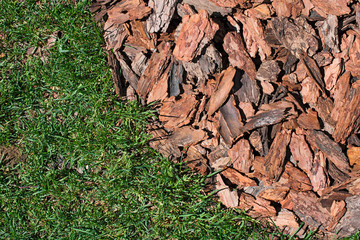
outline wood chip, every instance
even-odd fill
[[[224,49],[229,56],[229,60],[231,65],[240,69],[246,72],[250,79],[255,80],[256,74],[256,69],[255,65],[247,52],[243,42],[242,39],[241,35],[235,32],[228,32],[225,36],[223,45]]]
[[[192,94],[187,94],[182,96],[182,98],[178,100],[175,100],[175,97],[171,97],[164,100],[161,108],[160,109],[160,113],[159,120],[163,122],[165,127],[171,129],[176,127],[180,127],[186,125],[190,122],[191,118],[190,114],[191,114],[192,110],[197,106],[198,102],[196,101],[196,97]]]
[[[151,33],[156,32],[166,32],[169,26],[171,20],[176,8],[177,0],[149,0],[148,6],[154,9],[153,10],[153,11],[149,17],[146,22],[146,25],[147,31]]]
[[[311,0],[311,3],[316,7],[320,9],[326,13],[338,16],[350,13],[350,10],[348,6],[347,8],[347,3],[351,2],[348,0]]]
[[[241,189],[247,186],[257,186],[257,183],[253,180],[249,178],[232,168],[226,168],[225,170],[220,173],[225,177],[231,182],[236,185],[238,189]]]
[[[211,116],[214,112],[218,110],[221,105],[225,102],[234,84],[233,79],[235,75],[236,71],[233,67],[230,66],[229,68],[223,71],[217,79],[218,85],[217,89],[216,90],[213,95],[211,95],[208,105],[207,110],[209,116]]]
[[[309,191],[307,192],[303,192],[289,191],[289,195],[293,204],[293,210],[296,215],[303,221],[313,228],[318,228],[322,229],[330,223],[330,217],[329,213],[326,209],[322,207],[315,194]]]
[[[330,139],[327,135],[320,131],[312,130],[308,130],[306,137],[306,138],[312,146],[318,149],[323,152],[327,159],[334,163],[341,171],[348,172],[350,169],[349,162],[347,158],[343,153],[341,148],[337,143]]]
[[[202,49],[212,39],[220,27],[210,18],[208,13],[204,10],[200,10],[198,14],[195,14],[191,16],[187,15],[183,16],[183,21],[179,36],[176,42],[175,48],[173,52],[174,55],[177,59],[185,61],[191,61],[195,57],[200,54]]]
[[[284,166],[286,154],[287,145],[289,144],[291,136],[289,132],[284,130],[277,134],[271,146],[268,154],[265,158],[265,166],[267,169],[267,175],[270,179],[274,179],[275,181],[279,180],[280,177],[283,171],[285,166]]]
[[[217,181],[216,186],[217,191],[218,189],[217,195],[219,196],[221,203],[222,203],[227,207],[231,208],[236,207],[239,205],[239,197],[236,190],[231,191],[229,187],[226,185],[225,184],[220,174],[218,174],[216,178]]]
[[[136,89],[137,93],[145,100],[147,96],[153,88],[160,80],[164,74],[169,74],[169,69],[171,58],[170,52],[171,48],[171,43],[164,43],[159,47],[160,51],[158,53],[154,53],[149,60],[148,65],[143,74],[140,78]],[[167,91],[167,86],[164,86],[166,89]]]
[[[251,147],[249,143],[246,139],[240,139],[237,143],[233,145],[233,146],[228,152],[229,155],[233,164],[233,168],[243,173],[249,173],[251,167],[254,160],[254,156]]]

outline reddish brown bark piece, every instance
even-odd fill
[[[320,191],[325,188],[329,186],[330,182],[330,181],[326,168],[326,159],[323,153],[321,152],[317,152],[314,157],[314,159],[310,173],[308,175],[313,186],[313,191],[317,192],[321,195]]]
[[[177,128],[169,138],[170,142],[171,141],[177,146],[188,147],[186,146],[194,145],[206,139],[207,135],[205,131],[199,129],[195,129],[189,126],[185,126],[181,128]]]
[[[281,210],[278,214],[278,215],[272,218],[277,227],[279,227],[285,233],[289,233],[287,234],[293,235],[298,231],[299,227],[298,218],[290,211],[286,209],[281,209]]]
[[[320,125],[319,120],[317,114],[317,112],[310,109],[308,112],[309,113],[303,113],[298,117],[297,122],[299,125],[301,127],[305,129],[311,129],[320,130]]]
[[[139,95],[145,100],[149,93],[153,88],[159,81],[164,73],[168,73],[168,68],[170,64],[171,58],[171,43],[164,43],[159,47],[159,52],[154,53],[149,60],[148,66],[145,70],[144,74],[140,77],[138,85],[136,90]],[[166,87],[168,86],[163,86]]]
[[[293,166],[289,161],[285,165],[285,169],[278,182],[280,184],[282,184],[291,188],[292,189],[299,191],[308,191],[312,190],[312,186],[310,181],[306,174],[297,168]]]
[[[183,3],[193,6],[197,11],[200,11],[202,9],[206,10],[208,13],[212,15],[215,11],[215,13],[219,13],[222,15],[226,15],[230,13],[231,13],[231,8],[226,8],[215,5],[215,4],[208,0],[183,0]],[[182,15],[178,14],[182,17],[184,16]],[[179,9],[178,12],[179,14]]]
[[[327,159],[334,163],[336,167],[340,170],[344,172],[349,172],[350,168],[349,163],[347,158],[343,153],[341,148],[337,143],[330,139],[327,135],[320,131],[312,130],[308,130],[307,133],[306,138],[312,146],[313,147],[323,152]]]
[[[359,171],[360,169],[360,147],[350,147],[347,151],[347,155],[349,159],[350,164],[353,168],[354,171]]]
[[[232,8],[233,8],[239,5],[244,6],[244,4],[246,4],[245,6],[249,4],[254,1],[244,0],[208,0],[214,3],[216,5],[221,7]]]
[[[267,169],[265,165],[266,160],[265,157],[258,156],[257,155],[254,159],[253,165],[254,169],[255,172],[260,173],[260,174],[265,176],[267,173]]]
[[[308,103],[313,104],[317,103],[318,98],[320,95],[320,91],[317,86],[315,82],[309,77],[306,77],[301,83],[302,88],[300,92],[303,97],[303,99],[302,99],[304,103]]]
[[[149,17],[146,22],[146,25],[147,31],[151,33],[156,32],[166,32],[176,8],[177,0],[150,0],[148,4],[153,10],[152,14]]]
[[[151,13],[151,8],[147,7],[144,1],[142,0],[123,0],[125,1],[118,2],[114,7],[107,11],[108,16],[108,20],[105,22],[104,29],[106,30],[110,27],[116,24],[121,24],[131,20],[141,19]]]
[[[278,64],[275,60],[269,60],[263,62],[258,70],[256,75],[256,79],[261,81],[276,82],[278,79],[278,74],[279,74],[281,70]]]
[[[350,72],[345,72],[339,79],[336,84],[333,91],[334,104],[334,108],[331,114],[331,117],[336,121],[340,120],[339,119],[340,114],[344,108],[348,107],[346,105],[347,100],[350,90],[350,79],[351,75]]]
[[[152,88],[148,95],[146,103],[149,104],[156,101],[161,101],[167,98],[168,94],[168,81],[170,73],[171,68],[169,66],[165,71],[159,78],[157,81],[157,82]]]
[[[231,145],[233,141],[239,137],[242,132],[241,131],[241,127],[243,126],[241,116],[239,111],[235,106],[235,102],[233,96],[230,96],[225,104],[220,108],[219,121],[220,125],[219,132],[227,144]]]
[[[218,31],[219,27],[209,16],[206,10],[200,10],[199,13],[191,16],[187,15],[183,16],[183,21],[179,36],[176,42],[176,45],[173,53],[176,58],[180,60],[187,61],[191,61],[195,57],[200,54],[203,47],[211,41],[217,31]]]
[[[360,70],[358,67],[360,63],[360,58],[359,54],[360,50],[360,39],[359,34],[356,34],[354,37],[355,39],[353,43],[349,42],[347,47],[349,48],[349,58],[350,58],[348,62],[346,62],[345,66],[346,70],[351,72],[353,76],[360,77]]]
[[[313,156],[311,151],[308,145],[305,140],[304,136],[293,133],[290,145],[290,149],[293,156],[297,163],[298,167],[304,171],[308,176],[315,192],[317,192],[322,189],[323,189],[329,185],[329,182],[326,169],[326,160],[321,152],[317,152],[313,158]]]
[[[275,181],[279,180],[280,177],[284,169],[284,165],[285,161],[287,145],[289,144],[291,136],[290,132],[284,130],[282,131],[277,133],[277,134],[270,148],[269,152],[265,158],[265,166],[267,169],[267,175],[270,179],[274,179]]]
[[[355,129],[359,126],[360,122],[360,83],[358,82],[357,82],[352,85],[353,91],[352,98],[348,100],[344,107],[339,115],[339,119],[336,125],[335,131],[333,135],[335,141],[344,143],[345,141]]]
[[[332,120],[331,113],[332,113],[334,108],[334,104],[332,100],[330,98],[324,97],[319,97],[315,105],[314,104],[315,109],[318,113],[319,117],[320,117],[324,124],[324,129],[330,133],[333,133],[333,129],[332,129],[336,124],[336,123],[333,118]]]
[[[241,35],[235,32],[228,32],[225,36],[223,45],[224,49],[229,56],[229,60],[231,65],[240,69],[246,72],[250,79],[255,80],[256,74],[256,69],[255,65],[247,52],[242,39]]]
[[[159,120],[163,122],[166,128],[172,128],[184,126],[190,122],[190,114],[192,110],[196,107],[198,103],[195,96],[191,94],[183,94],[181,99],[175,101],[175,97],[171,97],[165,100],[164,101],[162,106],[160,109],[160,113]]]
[[[350,10],[348,6],[347,8],[347,4],[351,1],[347,0],[311,0],[311,3],[316,7],[317,7],[326,13],[338,16],[350,13]]]
[[[311,192],[302,192],[290,191],[289,196],[293,204],[293,210],[296,215],[303,221],[309,225],[314,228],[320,227],[320,229],[324,229],[324,227],[327,227],[330,222],[330,214],[326,209],[322,207],[317,198],[315,194]]]
[[[253,131],[249,137],[249,140],[252,146],[257,152],[262,153],[263,149],[263,145],[261,140],[261,136],[259,132],[260,131]]]
[[[319,89],[320,90],[324,93],[325,93],[325,84],[323,80],[321,72],[315,61],[310,57],[306,55],[302,54],[300,57],[301,62],[305,68],[307,75]]]
[[[270,18],[273,11],[272,6],[269,4],[261,4],[249,9],[248,8],[245,12],[246,15],[250,17],[254,17],[260,19],[265,19],[263,20]]]
[[[235,75],[236,71],[233,67],[230,66],[229,68],[223,71],[217,79],[218,85],[218,86],[215,92],[211,96],[208,105],[207,110],[208,108],[208,115],[210,116],[216,111],[217,111],[220,106],[225,102],[228,97],[231,90],[234,84],[233,79]]]
[[[346,207],[345,209],[346,204],[344,200],[338,201],[334,200],[336,201],[333,201],[330,212],[331,216],[331,220],[330,224],[328,224],[327,230],[332,231],[341,218],[343,217],[346,212]]]
[[[169,142],[169,134],[163,129],[161,129],[155,126],[151,126],[149,130],[149,132],[153,137],[150,141],[149,143],[150,147],[157,150],[158,151],[162,154],[169,157],[173,156],[176,157],[180,157],[181,153],[178,147],[174,145],[170,140]]]
[[[128,45],[132,46],[133,48],[140,49],[145,52],[146,52],[146,50],[154,51],[157,44],[157,42],[156,35],[152,33],[147,33],[145,27],[145,23],[141,21],[135,20],[136,21],[131,21],[129,25],[130,27],[131,35],[129,35],[125,43]]]
[[[231,182],[236,185],[238,189],[241,189],[247,186],[257,186],[257,183],[253,180],[249,178],[232,168],[226,168],[225,170],[221,172],[222,175],[227,178]]]
[[[216,177],[217,182],[216,185],[216,189],[218,190],[217,195],[219,196],[220,200],[220,202],[229,208],[236,207],[239,205],[239,197],[236,190],[231,191],[229,187],[226,185],[225,184],[220,174],[219,173]]]
[[[328,66],[324,68],[325,72],[324,77],[326,89],[333,93],[333,89],[339,77],[342,70],[342,59],[338,58],[335,58],[332,63]]]
[[[254,158],[251,147],[249,143],[246,139],[240,139],[237,143],[233,145],[233,146],[228,152],[233,164],[233,168],[243,173],[247,173],[249,172],[253,162]]]
[[[205,153],[206,153],[205,149],[198,145],[194,145],[196,146],[191,146],[187,149],[186,154],[186,156],[184,160],[187,164],[187,166],[203,175],[207,175],[209,171],[209,168],[207,164],[207,160],[203,155],[201,152],[201,151],[205,151]]]
[[[299,16],[300,16],[301,12],[304,7],[302,0],[294,0],[296,1],[290,0],[273,0],[272,3],[278,16],[281,17],[291,17],[295,18]]]
[[[293,133],[289,147],[292,155],[297,164],[304,172],[308,173],[310,172],[312,167],[313,157],[312,153],[303,135],[298,135],[295,133]]]
[[[265,190],[259,194],[259,196],[267,200],[278,202],[278,201],[282,201],[286,196],[289,190],[290,190],[289,187],[273,187],[275,188],[270,188]]]
[[[276,215],[276,211],[274,207],[272,205],[271,207],[271,202],[260,197],[255,198],[249,194],[243,193],[241,193],[239,200],[239,204],[238,208],[245,210],[250,216],[256,218],[261,217],[265,218],[266,217],[273,217]]]
[[[265,39],[264,28],[260,20],[255,17],[247,17],[245,14],[235,13],[234,18],[242,23],[242,31],[247,51],[252,58],[255,58],[258,53],[260,56],[261,60],[264,60],[271,55],[271,47],[266,43]]]
[[[333,56],[330,52],[324,50],[320,52],[315,54],[313,57],[319,67],[321,67],[329,65],[332,61],[334,57]]]

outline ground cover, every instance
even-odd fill
[[[261,229],[256,221],[243,215],[241,211],[224,210],[202,191],[205,184],[204,178],[193,174],[189,170],[162,157],[146,145],[150,137],[145,130],[146,122],[154,117],[152,111],[137,102],[127,103],[121,101],[115,96],[106,58],[101,48],[103,41],[101,32],[87,10],[89,1],[65,3],[38,1],[14,1],[2,0],[0,4],[0,179],[0,237],[4,239],[225,239],[264,239],[276,236],[285,239],[290,237],[266,229]]]

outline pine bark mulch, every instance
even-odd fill
[[[306,224],[296,235],[301,236],[307,228],[318,228],[329,236],[337,232],[339,237],[347,236],[360,230],[360,67],[360,5],[357,1],[343,0],[275,0],[271,1],[251,0],[120,0],[95,0],[90,8],[96,19],[104,23],[104,35],[109,62],[112,69],[116,94],[129,99],[140,98],[144,104],[156,103],[160,120],[149,127],[149,131],[154,137],[150,144],[164,155],[185,161],[189,167],[204,175],[221,170],[212,180],[220,201],[227,207],[244,209],[250,216],[265,220],[270,218],[284,231],[291,234],[296,232],[302,221]]]

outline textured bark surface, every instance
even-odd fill
[[[270,216],[280,229],[286,233],[304,237],[307,229],[319,228],[325,237],[344,237],[354,233],[360,228],[358,198],[360,191],[360,53],[360,6],[356,1],[344,0],[294,0],[251,1],[239,0],[164,0],[121,0],[95,0],[90,8],[96,19],[103,22],[105,46],[113,76],[115,93],[123,99],[139,100],[144,104],[150,104],[158,118],[149,125],[149,133],[154,136],[149,145],[175,162],[182,161],[190,168],[204,175],[216,173],[209,182],[222,204],[227,207],[244,209],[250,216],[266,221]]]

